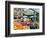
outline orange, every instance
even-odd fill
[[[18,22],[14,22],[14,27],[17,29],[23,29],[23,28],[22,24]]]

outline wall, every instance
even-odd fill
[[[0,38],[5,38],[5,0],[0,0]],[[24,37],[14,37],[14,38],[46,38],[46,35],[37,35],[37,36],[24,36]],[[46,3],[46,0],[15,0],[15,1],[26,1],[26,2],[43,2]],[[46,7],[46,4],[45,4],[45,7]],[[46,32],[45,33],[46,34]],[[45,8],[46,9],[46,8]],[[45,12],[46,12],[46,11]],[[45,13],[46,14],[46,13]],[[45,16],[46,16],[46,15]],[[46,18],[45,18],[46,19]],[[45,20],[46,21],[46,20]],[[46,24],[45,25],[46,25]],[[46,26],[45,26],[46,27]],[[46,29],[46,28],[45,29]],[[46,30],[45,30],[46,31]]]

